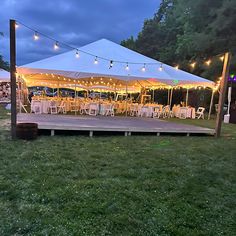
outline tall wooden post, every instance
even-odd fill
[[[12,139],[16,139],[16,131],[17,115],[16,96],[16,36],[15,31],[16,21],[11,19],[10,22],[10,68],[11,86],[11,135]]]
[[[223,68],[222,77],[220,85],[220,93],[218,105],[218,111],[216,120],[215,135],[216,138],[220,137],[222,123],[223,115],[223,110],[226,93],[227,84],[229,75],[230,62],[231,58],[231,54],[228,52],[226,52],[224,58],[224,64]]]

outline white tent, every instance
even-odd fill
[[[10,82],[10,73],[0,68],[0,82]]]
[[[68,78],[73,82],[87,78],[88,82],[84,82],[88,86],[92,78],[110,78],[125,82],[131,83],[133,87],[138,84],[142,87],[142,81],[143,81],[150,86],[158,85],[190,87],[201,86],[213,88],[215,86],[213,82],[200,77],[175,68],[150,58],[105,39],[99,40],[79,48],[80,57],[76,59],[76,51],[74,50],[25,65],[17,68],[17,73],[24,75],[27,83],[32,85],[34,81],[42,82],[51,79],[51,86],[57,87],[59,83],[52,78],[56,77],[62,80],[60,83],[64,80],[68,83]],[[98,64],[93,63],[96,55],[98,59]],[[109,60],[113,60],[113,65],[110,69],[110,64]],[[145,71],[141,69],[145,66]],[[126,68],[128,63],[128,69]]]

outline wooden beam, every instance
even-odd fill
[[[222,123],[223,115],[223,110],[226,93],[227,85],[228,81],[230,64],[231,59],[231,55],[228,51],[224,56],[224,64],[222,73],[222,77],[220,85],[220,92],[218,106],[218,110],[217,114],[215,132],[215,136],[216,138],[220,137]]]
[[[16,35],[15,33],[16,21],[11,19],[10,22],[10,69],[11,87],[11,135],[12,139],[16,139],[16,131],[17,115],[16,96]]]

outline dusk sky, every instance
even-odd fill
[[[12,18],[27,25],[60,41],[65,42],[72,46],[79,47],[102,38],[106,38],[117,43],[124,39],[128,38],[132,35],[136,37],[142,26],[145,19],[152,18],[159,6],[161,0],[66,0],[53,0],[49,1],[39,0],[0,0],[0,32],[4,32],[4,37],[0,37],[0,53],[5,60],[9,60],[9,19]],[[32,37],[33,32],[21,26],[17,30],[17,65],[20,65],[55,55],[55,52],[52,48],[53,42],[42,38],[35,42]],[[69,49],[60,49],[57,54]]]

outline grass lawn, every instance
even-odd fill
[[[236,125],[223,125],[223,135],[219,140],[212,137],[159,136],[135,136],[127,137],[119,136],[97,137],[91,138],[83,136],[42,136],[31,142],[19,140],[10,142],[9,131],[0,125],[0,235],[126,235],[213,235],[236,235]],[[179,122],[184,122],[209,127],[214,125],[213,121],[173,120]],[[0,113],[0,124],[4,123],[8,117],[1,108]]]

